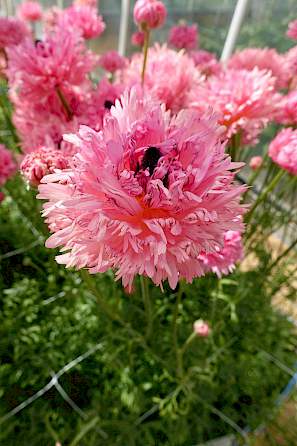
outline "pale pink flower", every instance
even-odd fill
[[[179,278],[191,282],[193,278],[204,274],[204,264],[198,257],[201,252],[215,252],[224,245],[224,233],[229,229],[242,231],[243,225],[238,217],[246,207],[239,205],[240,196],[246,187],[234,184],[235,173],[242,163],[233,163],[225,151],[220,129],[213,116],[201,116],[190,110],[180,112],[177,116],[171,117],[164,107],[146,98],[137,96],[136,89],[131,89],[111,109],[110,114],[105,120],[102,131],[96,132],[83,125],[78,134],[63,137],[75,145],[79,153],[75,156],[70,170],[44,177],[39,188],[39,198],[47,200],[44,206],[44,215],[53,234],[45,244],[50,248],[61,246],[63,254],[56,259],[67,267],[88,268],[91,273],[103,272],[111,268],[117,269],[117,278],[122,278],[123,286],[131,288],[135,274],[149,276],[157,286],[167,279],[172,289],[176,288]]]
[[[275,92],[275,80],[268,71],[259,71],[256,67],[253,71],[229,69],[223,72],[218,76],[212,76],[208,78],[206,82],[197,86],[192,92],[192,96],[193,100],[191,106],[200,112],[211,107],[219,114],[219,124],[226,126],[226,134],[229,139],[233,135],[241,133],[241,143],[250,145],[256,143],[259,135],[262,130],[275,115],[278,97]]]
[[[134,32],[131,37],[131,41],[132,45],[142,47],[144,44],[145,37],[144,32],[140,31],[136,31],[138,32]]]
[[[250,161],[249,164],[250,168],[253,170],[257,170],[262,166],[263,162],[263,158],[260,156],[253,156]]]
[[[227,275],[234,271],[236,263],[240,261],[244,256],[242,240],[241,235],[239,231],[228,230],[224,235],[224,243],[223,247],[217,247],[216,251],[211,253],[202,253],[199,258],[203,261],[205,266],[206,270],[215,273],[219,278],[223,275]]]
[[[167,11],[165,6],[163,2],[159,0],[137,0],[134,7],[134,19],[135,23],[141,27],[146,26],[151,29],[157,28],[163,25],[166,19],[167,15]]]
[[[12,90],[17,92],[20,98],[24,100],[35,102],[45,103],[50,95],[57,95],[58,88],[65,95],[74,90],[79,91],[88,80],[87,76],[95,64],[95,59],[93,54],[87,50],[81,38],[73,32],[61,28],[58,32],[45,36],[45,39],[35,44],[29,39],[25,40],[18,46],[8,50],[9,64],[7,73]]]
[[[194,50],[196,51],[191,51],[189,54],[190,56],[193,60],[196,66],[202,74],[206,75],[207,77],[213,75],[217,75],[222,71],[222,67],[220,63],[214,54],[204,50]]]
[[[145,90],[155,99],[165,103],[167,109],[176,112],[188,106],[188,98],[193,88],[202,82],[203,78],[196,68],[192,59],[186,54],[169,49],[164,45],[160,47],[157,43],[155,46],[149,49],[147,65],[145,75]],[[120,74],[120,79],[126,86],[141,85],[141,79],[140,75],[143,62],[143,56],[138,53],[132,56],[130,63]]]
[[[201,319],[197,320],[196,320],[193,325],[193,330],[196,335],[200,337],[207,337],[209,336],[211,331],[209,326],[207,322]]]
[[[20,170],[22,174],[29,184],[36,186],[38,185],[44,176],[50,173],[53,173],[57,170],[61,170],[66,169],[69,165],[69,158],[60,150],[54,150],[50,148],[46,147],[41,147],[41,148],[33,152],[26,155],[23,160],[20,166]]]
[[[297,20],[293,20],[295,21],[290,22],[288,27],[287,36],[292,39],[297,40]]]
[[[116,71],[125,67],[127,63],[127,59],[119,54],[117,51],[113,50],[105,53],[101,56],[99,60],[99,64],[102,68],[111,73],[113,73]]]
[[[22,2],[17,9],[17,12],[20,18],[26,21],[34,22],[37,21],[41,20],[42,16],[42,9],[40,3],[37,1],[32,0],[29,0]]]
[[[0,17],[0,48],[8,47],[20,44],[24,38],[28,36],[29,32],[24,22],[17,18],[11,17],[3,18],[5,17]]]
[[[170,28],[168,42],[177,49],[181,49],[192,50],[197,47],[198,41],[198,30],[197,25],[193,24],[194,25],[181,24],[175,25]]]
[[[267,70],[271,72],[272,76],[276,78],[276,88],[280,89],[288,87],[289,78],[284,55],[279,54],[275,49],[267,48],[248,48],[241,51],[236,52],[231,58],[228,63],[229,68],[242,70],[243,69],[251,71],[256,67],[260,70]]]
[[[84,5],[74,4],[68,8],[63,11],[63,13],[58,16],[58,25],[62,28],[68,29],[72,29],[77,32],[80,32],[84,39],[92,39],[97,37],[101,35],[105,29],[105,24],[101,16],[97,14],[97,9],[90,6]]]
[[[269,146],[269,155],[275,163],[279,165],[282,168],[286,170],[293,175],[297,175],[297,131],[291,128],[287,128],[280,131],[277,135],[272,141]]]
[[[280,98],[277,119],[276,117],[277,122],[287,125],[297,125],[297,90],[295,90]]]
[[[16,169],[16,165],[14,161],[10,151],[2,144],[0,144],[0,186],[2,185],[15,173]]]

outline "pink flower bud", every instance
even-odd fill
[[[22,3],[20,5],[18,9],[18,13],[20,17],[24,20],[30,21],[33,22],[40,20],[42,16],[42,10],[40,5],[37,1],[33,1],[29,0]]]
[[[263,158],[260,156],[256,156],[252,157],[249,163],[250,168],[254,170],[256,170],[260,168],[263,162]]]
[[[116,71],[125,67],[127,63],[127,60],[116,51],[112,50],[114,51],[109,51],[104,54],[100,57],[99,64],[102,68],[111,73],[113,73]]]
[[[162,1],[156,0],[137,0],[134,7],[134,20],[136,24],[141,26],[145,25],[149,28],[153,29],[162,26],[165,21],[167,15],[167,11],[165,6]]]
[[[142,47],[144,44],[144,38],[145,40],[144,32],[140,31],[133,33],[131,37],[131,41],[132,45],[137,46],[138,46]]]
[[[193,329],[194,333],[198,336],[203,337],[208,337],[210,333],[210,328],[207,322],[206,322],[201,319],[194,321]]]

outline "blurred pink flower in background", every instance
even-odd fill
[[[254,170],[256,170],[260,168],[262,166],[263,162],[263,158],[260,156],[255,156],[253,157],[252,157],[249,163],[250,168]]]
[[[67,156],[61,151],[52,149],[49,147],[43,147],[35,151],[26,155],[23,160],[20,166],[20,170],[25,179],[32,185],[37,186],[40,182],[42,178],[46,175],[50,173],[54,173],[56,169],[64,170],[69,166],[69,160]]]
[[[29,0],[21,3],[17,9],[17,13],[20,18],[26,21],[34,22],[37,21],[41,20],[42,16],[42,9],[40,3],[37,1],[33,1]]]
[[[4,193],[0,191],[0,204],[5,198],[5,194]]]
[[[13,159],[11,152],[2,144],[0,144],[0,186],[4,184],[16,171],[16,164]]]
[[[269,48],[248,48],[241,51],[236,52],[231,58],[228,63],[228,67],[234,69],[245,69],[251,71],[256,67],[260,70],[266,70],[270,71],[272,75],[276,78],[276,87],[279,89],[288,87],[289,75],[287,69],[284,56],[278,53],[275,49]]]
[[[57,25],[58,21],[60,15],[63,14],[63,10],[56,6],[53,6],[43,12],[43,22],[44,28],[46,32],[53,31]]]
[[[269,155],[275,163],[279,165],[282,168],[286,170],[293,175],[297,175],[297,130],[290,128],[282,129],[272,141],[269,146]]]
[[[83,125],[78,134],[63,137],[74,144],[78,152],[69,170],[45,177],[39,187],[39,198],[47,200],[43,214],[53,234],[47,241],[47,248],[62,246],[63,253],[56,260],[67,267],[88,268],[91,273],[99,273],[115,267],[117,278],[122,278],[123,286],[131,289],[135,274],[148,275],[157,286],[167,279],[173,290],[182,277],[190,283],[194,277],[203,275],[205,271],[204,262],[198,258],[199,252],[215,253],[224,246],[224,235],[227,229],[243,230],[243,225],[238,216],[244,213],[245,207],[239,204],[240,196],[245,190],[245,186],[234,185],[234,176],[241,163],[235,163],[226,155],[220,129],[212,115],[201,116],[192,110],[184,111],[173,117],[159,104],[139,95],[134,88],[130,93],[126,92],[111,110],[104,122],[102,131],[98,133]]]
[[[214,54],[204,50],[196,50],[190,52],[189,55],[193,60],[196,66],[202,74],[206,75],[207,77],[213,75],[218,75],[222,70],[222,66]]]
[[[101,56],[100,55],[99,64],[102,68],[111,73],[113,73],[118,70],[124,68],[127,64],[127,59],[119,54],[117,51],[113,50],[105,53]]]
[[[193,330],[196,335],[200,337],[208,337],[211,331],[209,326],[207,322],[201,319],[197,320],[196,320],[193,325]]]
[[[289,89],[292,90],[297,87],[297,45],[287,51],[284,56],[285,58],[285,64],[288,74],[288,76],[290,79]]]
[[[277,122],[287,125],[297,125],[297,90],[295,90],[280,98],[278,110],[277,119],[276,117]]]
[[[134,7],[134,19],[135,23],[141,27],[145,26],[151,29],[157,28],[163,25],[166,19],[167,15],[167,11],[165,6],[163,2],[158,0],[137,0]]]
[[[148,58],[145,76],[145,90],[155,99],[165,103],[167,109],[169,109],[173,112],[177,112],[188,105],[188,97],[193,88],[202,82],[203,78],[196,68],[192,59],[186,54],[170,49],[165,45],[162,46],[156,45],[148,50]],[[122,83],[127,86],[140,85],[140,76],[143,60],[142,54],[136,52],[132,57],[130,62],[126,68],[122,71],[119,77]]]
[[[0,17],[0,49],[11,46],[20,44],[24,39],[26,37],[29,35],[29,31],[24,22],[17,18],[11,17],[3,18],[5,17]]]
[[[72,29],[77,32],[80,32],[83,38],[88,39],[92,39],[97,37],[101,35],[105,29],[105,24],[101,16],[97,14],[97,9],[88,5],[84,5],[74,4],[63,11],[58,17],[58,24],[61,28],[64,28],[68,30]]]
[[[219,277],[223,275],[227,275],[233,271],[234,271],[236,263],[243,259],[244,253],[242,240],[240,232],[231,230],[228,230],[224,235],[224,243],[222,248],[217,248],[216,252],[208,253],[202,253],[199,257],[204,263],[205,267],[207,271],[211,271]]]
[[[212,76],[207,79],[205,83],[201,83],[191,91],[192,100],[189,105],[201,112],[206,110],[211,106],[219,116],[219,123],[226,127],[226,134],[229,139],[234,135],[240,133],[242,144],[254,144],[258,141],[258,137],[262,130],[274,117],[276,113],[276,108],[279,97],[275,92],[275,80],[269,72],[254,68],[252,71],[228,69],[217,76]]]
[[[290,22],[288,27],[287,36],[292,39],[297,40],[297,20],[293,20],[295,21]]]
[[[131,37],[131,41],[132,45],[142,47],[144,43],[145,38],[144,33],[145,32],[139,31],[135,32],[134,32]]]
[[[181,49],[192,50],[198,45],[198,30],[197,25],[193,24],[194,25],[180,24],[179,25],[175,25],[170,29],[169,34],[168,42],[177,49]]]

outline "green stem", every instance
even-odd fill
[[[182,378],[184,374],[183,359],[185,353],[187,349],[194,339],[197,338],[197,334],[193,331],[189,337],[187,339],[183,345],[178,351],[177,360],[177,372],[178,376]]]
[[[275,261],[270,265],[267,271],[269,272],[279,263],[282,258],[286,257],[289,253],[297,244],[297,239],[295,239],[283,253],[279,255]]]
[[[265,200],[267,196],[275,187],[286,172],[285,170],[280,170],[277,174],[258,197],[254,204],[248,213],[246,217],[246,223],[249,223],[254,213],[254,212],[261,203]]]
[[[73,117],[73,113],[65,97],[60,88],[61,87],[56,87],[56,91],[58,98],[59,98],[65,113],[67,120],[69,120],[70,121]]]
[[[19,141],[15,128],[11,119],[10,113],[9,112],[5,106],[5,104],[0,94],[0,106],[3,112],[3,115],[6,122],[6,124],[10,132],[16,147],[18,147]]]
[[[146,67],[147,63],[148,52],[150,36],[150,29],[146,26],[143,27],[144,36],[143,55],[143,63],[141,75],[141,79],[142,87],[144,84]]]
[[[173,340],[173,344],[176,358],[177,366],[177,374],[180,375],[181,373],[181,369],[179,359],[178,337],[178,332],[177,321],[179,309],[181,301],[182,294],[183,292],[182,282],[183,281],[179,282],[179,287],[178,292],[176,298],[174,311],[172,324]]]
[[[241,140],[241,134],[239,133],[235,133],[237,134],[232,135],[229,148],[229,153],[231,157],[232,161],[236,161],[237,157],[237,153],[240,146]]]
[[[148,278],[143,276],[140,276],[140,280],[142,296],[144,304],[145,311],[147,322],[146,332],[145,337],[147,340],[150,338],[152,331],[153,325],[153,321],[152,306],[151,299],[149,295]]]

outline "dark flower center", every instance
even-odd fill
[[[112,101],[106,100],[104,104],[104,106],[105,108],[110,110],[111,108],[114,104]]]
[[[141,165],[141,168],[144,170],[148,168],[149,170],[150,175],[152,175],[158,163],[158,161],[162,155],[160,149],[150,146],[152,147],[148,147],[144,154]]]
[[[35,39],[34,44],[36,48],[40,42],[41,44],[42,42],[42,40],[40,39]]]

